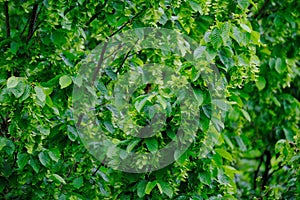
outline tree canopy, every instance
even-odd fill
[[[300,3],[296,0],[141,0],[79,0],[75,1],[65,0],[16,0],[10,1],[0,0],[0,166],[0,197],[6,199],[200,199],[300,199],[300,89],[299,51],[300,47]],[[186,138],[190,143],[187,149],[175,151],[171,156],[174,162],[157,170],[134,173],[118,170],[131,153],[157,153],[155,158],[160,159],[159,151],[172,141],[177,140],[176,134],[181,126]],[[82,137],[81,123],[85,122],[81,114],[75,114],[90,98],[83,98],[85,91],[97,104],[93,111],[97,120],[97,125],[111,141],[103,154],[92,153],[85,143],[94,140],[94,135],[86,142]],[[132,81],[141,84],[132,91],[126,110],[127,118],[116,118],[120,113],[111,105],[114,101],[123,108],[124,102],[120,91],[127,91]],[[136,127],[145,127],[150,121],[159,129],[150,137],[135,137]],[[156,79],[157,84],[120,78],[133,69],[141,69],[138,73],[131,76]],[[92,82],[79,76],[84,65],[95,71],[85,73],[96,74],[91,85],[76,93],[76,89]],[[137,160],[131,160],[125,164],[136,170],[145,168],[148,157],[141,157]],[[186,107],[179,103],[188,96],[179,89],[189,85],[194,101],[187,103]],[[131,31],[145,43],[129,39],[118,41],[118,37]],[[112,62],[98,72],[97,63],[103,64],[108,57]],[[212,98],[212,92],[221,92],[224,98],[219,101]],[[211,79],[202,76],[214,69],[219,73]],[[164,30],[151,35],[137,30],[155,30]],[[114,58],[115,52],[122,49],[122,56]],[[155,63],[148,71],[141,67]],[[169,68],[177,75],[165,75]],[[194,42],[186,44],[181,35]],[[160,115],[165,117],[165,122],[154,118]],[[130,43],[129,48],[121,48],[124,42]],[[162,43],[157,46],[153,44],[161,39]],[[223,86],[217,85],[218,81],[224,82]],[[73,102],[82,102],[76,107]],[[148,45],[152,48],[138,48]],[[191,57],[196,61],[190,62]]]

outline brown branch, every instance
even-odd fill
[[[93,77],[92,82],[91,84],[93,85],[95,80],[96,80],[97,77],[100,69],[102,65],[104,60],[104,56],[108,43],[107,41],[106,41],[103,46],[101,53],[100,58],[98,62],[97,66],[94,72],[94,76]]]
[[[6,31],[7,38],[11,37],[10,36],[10,25],[9,16],[9,12],[8,1],[5,1],[4,7],[5,13],[5,17]]]
[[[32,13],[30,19],[28,33],[27,38],[27,42],[31,39],[35,31],[35,26],[37,18],[38,11],[37,13],[38,8],[38,4],[37,3],[33,6]]]

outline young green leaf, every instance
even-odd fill
[[[36,94],[38,98],[41,102],[45,102],[46,96],[42,87],[36,86],[35,89]]]
[[[70,76],[68,75],[63,75],[61,78],[60,76],[59,83],[61,87],[61,89],[65,88],[72,84],[72,80]]]
[[[52,177],[56,180],[65,185],[67,183],[65,181],[61,176],[57,174],[53,174]]]
[[[154,182],[149,181],[151,182],[148,182],[145,188],[145,194],[150,194],[154,187],[156,186],[157,182],[158,181],[152,181]]]
[[[231,162],[233,159],[230,153],[229,153],[224,149],[218,148],[214,150],[224,158]]]
[[[13,76],[7,79],[7,88],[13,88],[17,86],[20,81],[18,77]]]

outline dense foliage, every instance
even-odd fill
[[[300,47],[300,3],[296,0],[162,0],[158,1],[152,0],[103,0],[99,1],[85,0],[72,1],[32,0],[20,0],[8,1],[0,0],[0,54],[0,197],[6,199],[188,199],[300,199],[300,89],[299,51]],[[72,93],[74,87],[80,85],[76,76],[79,71],[80,62],[89,56],[97,45],[114,36],[127,30],[143,27],[156,27],[174,30],[191,38],[199,44],[198,53],[205,49],[206,60],[218,68],[222,77],[227,83],[224,91],[228,106],[210,101],[208,86],[199,75],[199,67],[190,65],[188,61],[176,55],[153,49],[140,50],[115,60],[98,81],[98,96],[103,96],[98,112],[100,126],[129,152],[155,152],[173,139],[180,122],[180,110],[176,104],[176,96],[167,94],[186,80],[192,85],[199,105],[200,116],[198,129],[192,133],[194,142],[182,156],[174,155],[176,162],[160,170],[144,173],[128,173],[115,170],[96,159],[88,152],[79,137],[73,114]],[[149,63],[162,63],[168,66],[180,66],[180,79],[172,80],[170,88],[154,85],[142,85],[133,93],[130,113],[134,123],[141,126],[154,116],[153,108],[167,112],[167,122],[160,132],[148,139],[136,139],[118,128],[108,107],[110,94],[114,89],[117,77],[125,73],[133,66],[140,66]],[[209,108],[214,104],[227,113],[224,121],[213,118]],[[221,130],[220,134],[211,134],[208,130],[209,125]],[[209,151],[207,155],[200,154],[204,145]],[[109,151],[107,156],[116,156],[116,152]],[[165,94],[153,97],[154,93]]]

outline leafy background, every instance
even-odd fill
[[[300,6],[298,0],[233,0],[172,0],[151,1],[136,0],[132,1],[106,0],[97,1],[85,0],[72,1],[22,0],[6,1],[0,0],[0,28],[1,73],[0,78],[0,196],[5,199],[196,199],[299,199],[300,187],[299,153],[300,139],[299,123],[300,119],[299,60],[300,39],[299,32],[300,19],[299,14]],[[231,107],[227,114],[223,130],[220,137],[212,138],[218,143],[205,158],[199,157],[199,148],[203,138],[207,137],[207,127],[210,123],[210,115],[205,106],[210,104],[206,86],[202,80],[195,78],[198,71],[177,57],[154,50],[143,51],[116,61],[103,79],[102,94],[106,90],[109,94],[113,89],[114,77],[125,72],[132,63],[138,65],[149,62],[179,64],[183,66],[182,72],[203,99],[203,105],[199,108],[204,114],[192,145],[176,162],[163,169],[151,173],[131,174],[114,170],[102,164],[88,153],[78,137],[72,113],[72,90],[78,70],[78,63],[87,56],[99,44],[107,38],[126,30],[141,27],[161,27],[175,30],[190,37],[206,48],[210,61],[216,64],[222,76],[227,80],[226,97]],[[162,141],[157,135],[152,142],[140,141],[135,147],[131,142],[130,151],[154,151],[173,137],[171,131]],[[106,128],[113,124],[109,113],[102,111],[104,122],[110,123]],[[133,108],[137,123],[142,124],[146,116],[142,116]],[[146,86],[136,92],[135,99],[146,94],[148,90]],[[158,102],[148,100],[146,105],[152,105]],[[171,98],[164,100],[171,104],[175,100]],[[150,91],[157,91],[159,87],[152,87]],[[173,107],[174,115],[179,112]],[[173,120],[174,126],[180,122]],[[118,134],[120,140],[125,135]],[[143,114],[147,113],[144,105]]]

